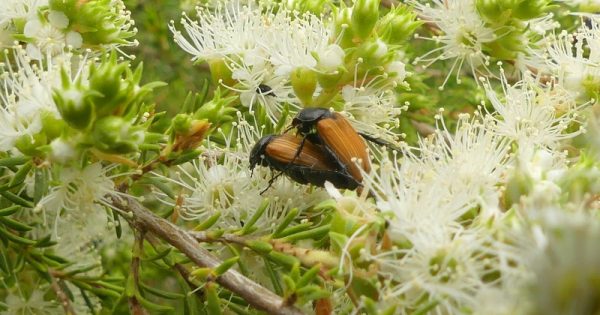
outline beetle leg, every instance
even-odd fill
[[[274,176],[272,176],[268,183],[268,185],[264,190],[260,192],[260,195],[264,194],[273,184],[275,180],[283,174],[285,174],[282,172],[280,172]]]

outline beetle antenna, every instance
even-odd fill
[[[396,145],[388,141],[380,139],[368,134],[359,132],[360,137],[361,136],[368,141],[391,149],[402,153],[402,149]]]

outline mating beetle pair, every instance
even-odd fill
[[[250,168],[252,169],[258,164],[269,167],[286,175],[295,181],[304,184],[312,184],[323,188],[325,181],[331,182],[336,188],[355,189],[361,185],[362,179],[361,168],[365,171],[370,171],[370,162],[367,147],[364,141],[347,120],[340,114],[324,108],[310,108],[302,110],[293,120],[291,127],[296,127],[298,135],[285,134],[281,135],[267,135],[259,140],[250,153]]]

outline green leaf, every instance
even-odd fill
[[[135,296],[136,298],[140,303],[143,307],[149,310],[160,312],[172,312],[174,311],[173,307],[164,305],[157,304],[150,301],[143,297],[141,294],[137,293]]]
[[[194,230],[199,231],[203,231],[208,229],[214,225],[217,222],[221,215],[221,211],[217,211],[211,216],[199,224],[194,228]]]
[[[270,261],[265,258],[263,258],[265,267],[266,267],[267,272],[273,286],[274,290],[276,294],[281,296],[283,294],[283,290],[281,286],[280,280],[272,266]]]
[[[33,166],[33,164],[31,160],[30,160],[20,168],[19,169],[14,175],[9,184],[9,186],[13,187],[14,186],[19,185],[24,182],[25,179],[27,175],[31,170]]]
[[[90,311],[90,314],[95,315],[96,313],[93,305],[91,301],[85,291],[86,290],[84,290],[80,288],[81,289],[79,289],[82,296],[86,305]]]
[[[31,160],[31,158],[29,157],[22,156],[20,157],[11,157],[0,159],[0,167],[11,167],[24,164]]]
[[[120,219],[120,217],[117,212],[117,211],[113,209],[112,211],[114,224],[115,226],[115,232],[118,239],[120,239],[122,234],[122,227]]]
[[[206,284],[205,289],[206,294],[207,298],[207,309],[209,314],[214,315],[221,315],[222,313],[220,302],[216,288],[216,284],[212,282]]]
[[[259,254],[264,255],[269,253],[273,250],[273,246],[269,243],[264,241],[258,240],[250,240],[252,241],[248,241],[246,245],[251,249]]]
[[[7,260],[5,253],[5,249],[2,245],[2,247],[0,247],[0,269],[6,274],[12,274],[12,267],[9,260]]]
[[[29,239],[13,234],[2,228],[0,228],[0,234],[8,239],[13,242],[24,245],[32,245],[36,244],[36,242],[30,239]]]
[[[0,216],[8,216],[13,214],[20,210],[20,206],[18,205],[14,205],[6,208],[0,209]]]
[[[294,209],[290,210],[284,219],[278,226],[274,232],[273,234],[273,238],[278,238],[283,231],[288,227],[291,222],[295,219],[299,212],[298,208],[292,208]]]
[[[19,231],[29,231],[33,228],[31,226],[27,225],[13,219],[1,216],[0,217],[0,222],[9,228]]]
[[[290,235],[287,236],[282,239],[287,242],[292,242],[305,239],[315,239],[313,240],[319,239],[328,233],[330,228],[330,225],[323,225],[323,226],[315,228],[310,230],[304,231]]]
[[[155,187],[172,199],[176,199],[175,193],[173,191],[169,185],[154,177],[144,177],[144,179],[140,182],[144,184],[149,184]]]
[[[28,255],[24,255],[24,257],[28,264],[32,267],[45,279],[50,282],[51,278],[48,272],[48,267],[45,265],[39,262],[32,257]]]
[[[321,265],[317,264],[303,274],[301,278],[296,282],[297,287],[301,288],[307,285],[314,280],[320,270]]]
[[[20,205],[27,208],[33,208],[34,206],[32,202],[18,196],[9,191],[1,191],[0,189],[0,195],[16,204]]]
[[[258,220],[264,213],[265,211],[269,206],[270,199],[266,198],[265,198],[257,210],[250,219],[244,226],[240,234],[243,235],[249,234],[251,229],[255,226],[254,225]]]
[[[185,298],[185,295],[178,293],[170,292],[157,289],[147,285],[142,282],[139,282],[140,286],[146,291],[156,296],[161,297],[167,299],[181,299]]]
[[[37,204],[42,198],[46,193],[48,189],[48,177],[46,173],[42,169],[36,168],[35,173],[35,177],[33,199],[34,204]]]
[[[268,254],[269,259],[279,264],[281,264],[285,266],[291,267],[295,264],[300,263],[300,261],[295,257],[283,254],[276,251],[273,251]]]
[[[296,292],[300,297],[302,300],[307,301],[311,301],[328,297],[331,296],[329,292],[316,285],[309,285],[296,290]]]
[[[214,268],[214,275],[219,276],[223,274],[232,267],[239,261],[239,256],[237,256],[228,259],[222,262],[218,267]]]
[[[289,235],[297,233],[301,231],[304,231],[311,227],[313,225],[309,222],[305,222],[307,223],[302,223],[288,228],[278,234],[278,238],[281,238],[286,236]]]
[[[163,258],[169,254],[173,248],[169,247],[164,250],[152,256],[145,258],[141,259],[144,261],[155,261]]]
[[[197,150],[191,150],[180,155],[171,162],[171,165],[177,165],[185,163],[194,159],[198,157],[201,153],[201,151]]]

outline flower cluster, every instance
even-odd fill
[[[598,314],[600,257],[594,249],[600,239],[600,126],[598,115],[600,18],[595,1],[505,0],[408,0],[404,2],[369,0],[206,1],[193,9],[185,1],[181,21],[162,21],[147,8],[130,13],[122,0],[8,0],[0,3],[0,226],[0,312],[4,314],[193,313],[370,314]],[[206,79],[184,98],[172,97],[175,83],[151,82],[150,78],[168,78],[164,59],[145,60],[152,68],[137,62],[154,49],[134,51],[136,30],[132,16],[155,36],[166,32],[161,53],[178,50],[195,64],[183,70]],[[160,87],[167,91],[160,96],[153,92]]]

